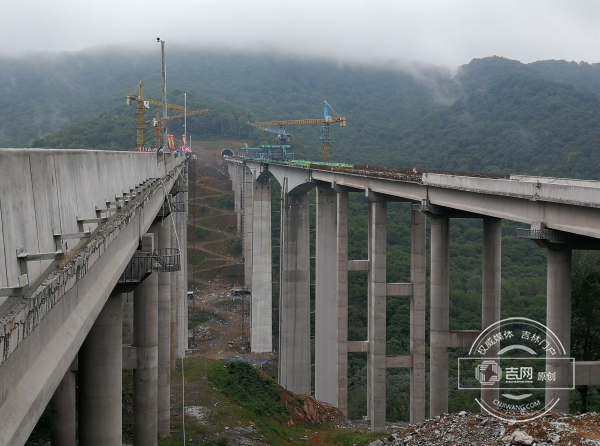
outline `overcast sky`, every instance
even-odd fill
[[[126,44],[143,50],[156,48],[157,35],[167,42],[167,48],[185,44],[243,50],[271,50],[290,55],[325,56],[337,61],[383,62],[391,60],[414,60],[455,67],[476,58],[496,55],[527,62],[550,59],[600,62],[600,0],[273,0],[52,0],[3,0],[0,14],[0,53],[16,54],[32,50],[71,51],[104,44]]]

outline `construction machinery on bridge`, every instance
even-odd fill
[[[154,119],[146,121],[145,122],[146,125],[154,125],[154,133],[155,147],[159,147],[161,138],[161,128],[164,128],[159,124],[161,123],[160,114],[160,109],[156,109],[156,115]],[[187,117],[200,115],[210,113],[210,109],[204,109],[171,116],[167,116],[163,121],[167,121],[164,125],[168,126],[169,122],[176,119],[181,119]],[[186,142],[184,140],[184,145]]]
[[[247,124],[266,132],[273,133],[277,134],[279,143],[280,145],[284,145],[288,143],[291,138],[292,134],[288,133],[282,128],[276,129],[269,127],[265,127],[258,125],[262,123],[257,123],[247,122]]]
[[[326,101],[322,103],[324,107],[323,118],[311,119],[286,120],[248,123],[255,127],[260,128],[266,131],[270,131],[278,134],[280,145],[287,142],[288,134],[283,130],[283,126],[291,125],[322,124],[321,130],[322,152],[322,162],[330,162],[330,123],[339,123],[341,128],[346,126],[346,118],[339,115],[331,105]],[[279,127],[279,130],[273,129],[273,127]]]
[[[145,120],[145,110],[150,108],[150,104],[159,107],[163,107],[163,102],[143,97],[143,92],[144,82],[140,81],[136,89],[133,93],[125,96],[127,105],[131,105],[131,101],[137,102],[135,114],[136,116],[135,120],[137,132],[137,138],[136,143],[138,150],[142,150],[144,142],[144,126],[151,123],[155,126],[154,135],[156,148],[160,146],[160,133],[161,129],[168,125],[168,121],[181,118],[209,113],[210,109],[206,109],[190,112],[186,112],[186,107],[173,104],[167,104],[168,109],[184,111],[184,114],[165,117],[160,120],[159,113],[159,109],[157,109],[155,119],[148,121]]]

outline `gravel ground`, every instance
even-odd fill
[[[588,446],[595,445],[600,446],[600,414],[594,413],[587,413],[579,415],[561,415],[549,414],[532,421],[524,423],[507,422],[481,414],[475,414],[463,412],[457,414],[439,416],[418,424],[410,425],[404,430],[397,431],[385,438],[373,442],[368,446],[431,445],[459,445],[463,446],[478,445],[502,446],[511,445],[556,445],[573,446],[584,445]]]

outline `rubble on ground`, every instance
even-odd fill
[[[406,429],[395,432],[385,438],[373,442],[368,446],[441,445],[455,445],[468,446],[473,445],[506,446],[510,445],[539,446],[559,445],[564,446],[585,446],[600,445],[600,414],[594,413],[586,413],[579,415],[548,414],[527,422],[504,421],[488,415],[467,413],[463,411],[458,414],[448,414],[436,417],[417,424],[411,424]]]
[[[328,424],[337,428],[342,428],[351,427],[352,425],[339,409],[332,405],[319,401],[312,397],[305,395],[295,394],[281,387],[282,397],[283,402],[286,406],[287,410],[290,415],[290,419],[288,425],[294,425],[303,426],[311,424],[317,425]]]

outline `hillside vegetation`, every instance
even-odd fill
[[[494,172],[498,171],[591,178],[598,178],[600,106],[600,65],[559,61],[545,61],[527,64],[498,57],[476,59],[452,73],[444,68],[425,65],[374,67],[337,64],[323,60],[298,59],[267,54],[218,53],[173,48],[168,51],[169,102],[183,105],[183,93],[188,92],[188,109],[212,108],[212,114],[190,118],[187,132],[197,139],[235,138],[254,144],[275,139],[246,125],[247,120],[317,118],[322,115],[321,103],[326,98],[348,121],[348,128],[332,127],[332,157],[334,161],[414,167]],[[141,54],[125,49],[107,49],[72,53],[46,54],[25,59],[3,57],[0,66],[0,146],[24,146],[127,149],[135,146],[134,107],[125,107],[123,95],[132,93],[140,79],[146,82],[146,96],[160,99],[160,62],[158,54]],[[319,159],[320,153],[319,126],[290,127],[296,152],[303,158]],[[182,122],[173,122],[171,130],[178,137],[182,130]],[[148,110],[147,119],[154,117],[154,110]],[[150,128],[145,141],[152,142]]]

